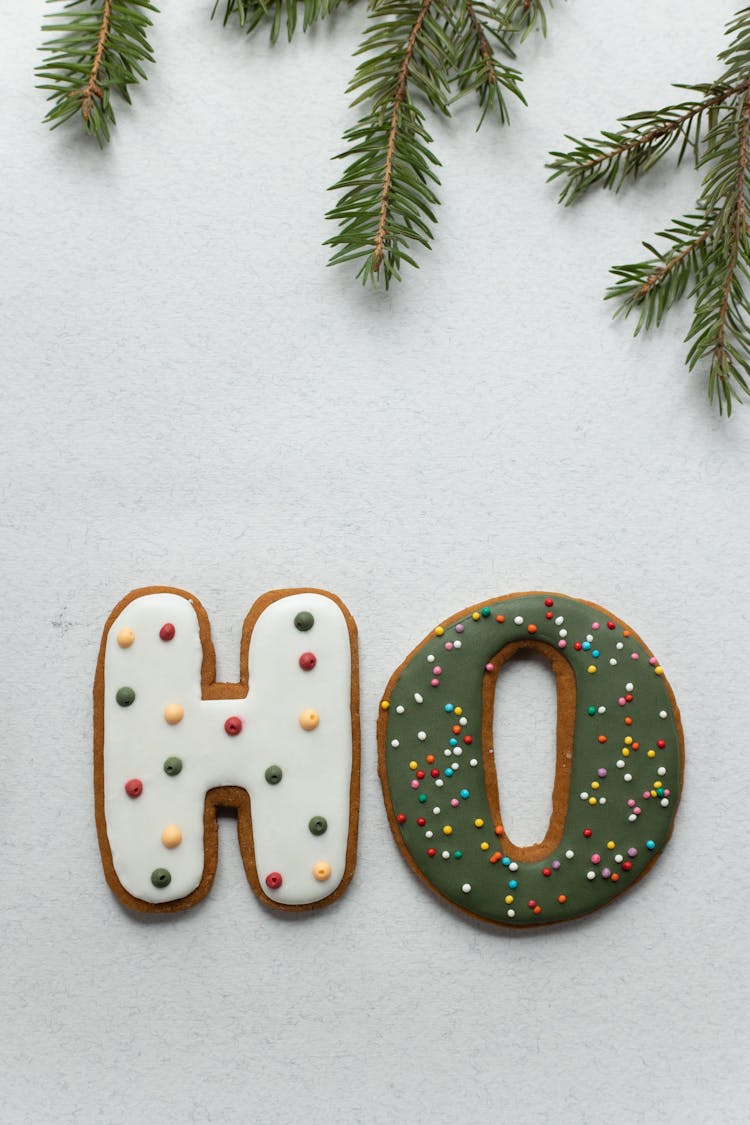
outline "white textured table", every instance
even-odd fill
[[[312,38],[272,50],[208,23],[209,0],[165,4],[153,37],[160,61],[103,155],[69,129],[48,136],[32,77],[42,4],[2,0],[2,365],[11,405],[4,413],[0,530],[6,589],[2,616],[3,758],[0,1117],[9,1122],[442,1122],[571,1123],[738,1122],[747,1118],[742,1023],[747,1011],[747,706],[748,408],[721,424],[683,364],[687,309],[654,338],[634,340],[601,299],[609,265],[638,256],[638,241],[693,206],[698,180],[688,168],[562,213],[544,179],[544,156],[567,132],[593,131],[626,112],[670,100],[669,81],[710,78],[730,4],[685,0],[680,28],[674,5],[572,1],[556,13],[549,41],[523,50],[530,110],[515,112],[512,129],[472,131],[472,108],[434,131],[444,165],[438,241],[422,270],[387,295],[361,291],[343,270],[325,271],[325,212],[347,115],[343,93],[364,15],[356,10]],[[387,677],[436,620],[493,594],[545,586],[599,602],[632,624],[662,659],[683,712],[688,754],[685,794],[672,845],[635,892],[586,922],[520,936],[471,925],[418,885],[391,840],[375,772],[374,715]],[[237,676],[240,624],[254,597],[271,587],[325,586],[344,598],[360,625],[364,740],[360,860],[353,885],[337,905],[310,918],[269,916],[246,887],[231,821],[222,822],[218,878],[205,904],[175,919],[146,921],[121,909],[103,882],[91,793],[91,687],[102,624],[127,590],[154,582],[191,589],[210,611],[222,678]],[[507,821],[522,843],[543,834],[551,784],[553,692],[544,670],[512,668],[502,689],[498,758],[505,766]]]

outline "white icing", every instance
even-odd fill
[[[185,898],[200,884],[204,866],[203,820],[205,792],[218,786],[239,786],[250,794],[255,862],[263,893],[275,902],[298,905],[317,902],[331,895],[344,878],[349,827],[353,741],[351,707],[352,656],[346,618],[337,603],[323,594],[301,593],[280,598],[265,608],[254,625],[248,657],[249,691],[244,699],[204,700],[201,694],[202,649],[197,618],[191,601],[177,594],[149,594],[131,601],[112,624],[107,635],[104,668],[104,810],[113,864],[120,883],[131,895],[149,903],[165,903]],[[163,829],[175,823],[182,833],[182,842],[171,850],[160,842]],[[164,708],[172,702],[184,707],[184,718],[174,726],[164,721]],[[171,873],[171,882],[164,890],[152,886],[151,873],[162,866]],[[304,731],[298,717],[308,708],[320,714],[319,726]],[[302,632],[294,626],[295,615],[303,610],[314,614],[314,627]],[[128,708],[117,705],[116,692],[123,686],[134,688],[136,699]],[[182,758],[183,767],[178,776],[167,776],[162,765],[169,756]],[[244,729],[236,736],[227,735],[223,725],[229,716],[240,716]],[[323,835],[312,835],[308,823],[313,816],[323,816],[329,825]],[[133,800],[123,788],[131,777],[143,781],[143,793]],[[268,784],[264,773],[271,764],[280,766],[284,773],[280,784]],[[119,629],[131,628],[136,638],[127,649],[117,644]],[[311,650],[318,660],[313,671],[302,670],[298,657]],[[318,882],[312,870],[319,863],[330,863],[331,876]],[[175,637],[165,643],[158,632],[166,621],[175,625]],[[264,882],[271,871],[282,874],[283,885],[275,891]]]

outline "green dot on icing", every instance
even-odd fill
[[[294,619],[295,627],[300,631],[307,632],[314,626],[314,618],[313,614],[307,611],[302,611],[297,613]]]
[[[163,766],[164,772],[171,776],[176,776],[181,772],[183,765],[181,758],[172,755],[165,760]]]
[[[166,868],[156,868],[151,875],[151,881],[154,886],[158,888],[165,888],[171,883],[171,874]]]
[[[587,714],[588,712],[589,716],[594,716],[596,713],[596,707],[590,705],[587,709]]]
[[[268,784],[275,785],[281,781],[283,776],[283,770],[277,765],[272,765],[267,768],[264,776]]]
[[[135,691],[130,687],[121,687],[116,694],[116,700],[119,705],[123,707],[128,707],[135,701]]]
[[[311,833],[317,836],[324,834],[326,831],[328,826],[327,821],[323,816],[314,816],[309,822],[308,826]]]

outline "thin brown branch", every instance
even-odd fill
[[[407,41],[393,96],[393,107],[391,116],[377,229],[373,252],[373,272],[378,272],[385,256],[389,203],[393,174],[393,165],[401,108],[406,98],[409,72],[416,44],[424,22],[434,0],[423,0],[420,9]]]
[[[472,24],[477,41],[478,49],[485,66],[487,73],[487,81],[491,84],[496,84],[497,78],[493,63],[493,55],[481,22],[477,16],[471,0],[465,0],[467,14]]]
[[[80,92],[81,100],[81,110],[84,120],[88,120],[90,116],[94,97],[102,97],[102,90],[98,82],[98,78],[106,45],[110,30],[112,9],[112,0],[104,0],[101,13],[101,23],[97,39],[97,44],[86,84]]]
[[[726,349],[726,336],[732,286],[735,279],[740,245],[747,232],[747,220],[745,200],[745,184],[748,168],[748,142],[750,135],[750,88],[747,88],[742,103],[741,115],[742,119],[739,142],[737,170],[731,242],[731,253],[719,311],[719,321],[716,344],[714,350],[714,361],[719,379],[723,382],[727,379],[723,362]]]
[[[577,175],[612,159],[619,157],[636,148],[650,144],[654,141],[682,129],[684,125],[708,110],[722,104],[731,97],[739,93],[747,92],[750,87],[750,78],[742,83],[726,90],[706,100],[667,124],[655,127],[647,133],[577,165],[573,174]]]
[[[648,295],[650,291],[663,281],[685,258],[704,243],[716,229],[714,224],[705,230],[701,235],[686,246],[677,254],[647,278],[640,287],[634,299],[639,302]]]

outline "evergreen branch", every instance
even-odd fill
[[[680,140],[678,165],[690,147],[697,167],[706,170],[696,212],[683,217],[657,236],[668,244],[662,251],[644,242],[651,259],[612,268],[617,280],[605,295],[619,304],[615,315],[639,312],[635,333],[661,324],[668,310],[686,294],[696,302],[687,341],[690,345],[686,360],[689,370],[708,362],[708,400],[717,402],[720,413],[731,414],[733,403],[750,394],[750,297],[746,291],[750,277],[750,236],[747,231],[750,189],[750,6],[738,11],[726,28],[731,44],[718,56],[726,69],[715,82],[682,87],[700,95],[697,100],[620,118],[621,130],[579,140],[571,137],[573,151],[552,153],[551,179],[566,179],[559,201],[569,204],[596,184],[617,190],[627,177],[646,173]]]
[[[305,33],[315,23],[323,21],[344,3],[353,4],[356,0],[224,0],[224,9],[222,20],[224,26],[233,21],[250,35],[261,23],[268,24],[271,42],[276,43],[283,28],[286,29],[287,40],[291,41],[300,25],[299,14],[302,8],[301,28]],[[223,0],[215,0],[211,15],[212,20],[221,6]]]
[[[342,228],[325,243],[335,248],[329,264],[360,261],[359,278],[376,282],[381,273],[386,289],[394,277],[399,280],[402,261],[417,267],[410,250],[412,242],[430,248],[437,201],[434,187],[440,184],[434,169],[440,163],[431,151],[432,139],[424,127],[424,114],[412,99],[412,89],[437,111],[449,116],[448,83],[453,57],[445,28],[449,22],[443,0],[399,0],[372,0],[370,16],[373,23],[357,53],[369,56],[360,63],[348,91],[356,95],[353,106],[369,101],[372,109],[344,135],[349,147],[337,157],[351,162],[333,189],[346,192],[327,216]]]
[[[476,129],[480,128],[489,110],[494,106],[501,124],[509,123],[509,115],[503,92],[510,93],[526,104],[520,88],[521,76],[519,71],[498,61],[490,42],[490,37],[495,39],[504,53],[513,57],[505,27],[498,10],[477,0],[459,0],[458,9],[451,14],[451,23],[456,74],[454,79],[457,90],[454,101],[470,93],[476,93],[481,112]]]
[[[688,148],[698,155],[703,119],[733,97],[747,89],[746,81],[736,86],[688,87],[692,89],[712,91],[711,95],[698,102],[693,101],[665,107],[659,110],[636,113],[619,119],[624,129],[617,131],[603,131],[599,138],[578,138],[567,136],[575,147],[569,152],[552,151],[553,160],[547,166],[551,169],[550,182],[562,176],[566,181],[558,201],[569,204],[595,184],[617,191],[629,176],[635,178],[651,169],[678,141],[682,141],[677,163],[681,162]]]
[[[500,17],[505,26],[511,34],[519,36],[521,43],[538,27],[542,35],[546,37],[547,31],[547,8],[551,9],[554,5],[554,0],[502,0],[497,9]]]
[[[149,0],[67,0],[62,11],[47,15],[42,29],[50,37],[41,48],[48,58],[36,68],[40,88],[49,91],[48,100],[54,103],[44,118],[54,128],[80,113],[85,131],[94,135],[101,147],[110,140],[110,126],[115,124],[115,115],[110,101],[113,89],[130,103],[129,87],[148,77],[142,64],[155,62],[146,32],[152,23],[146,12],[158,11]]]

